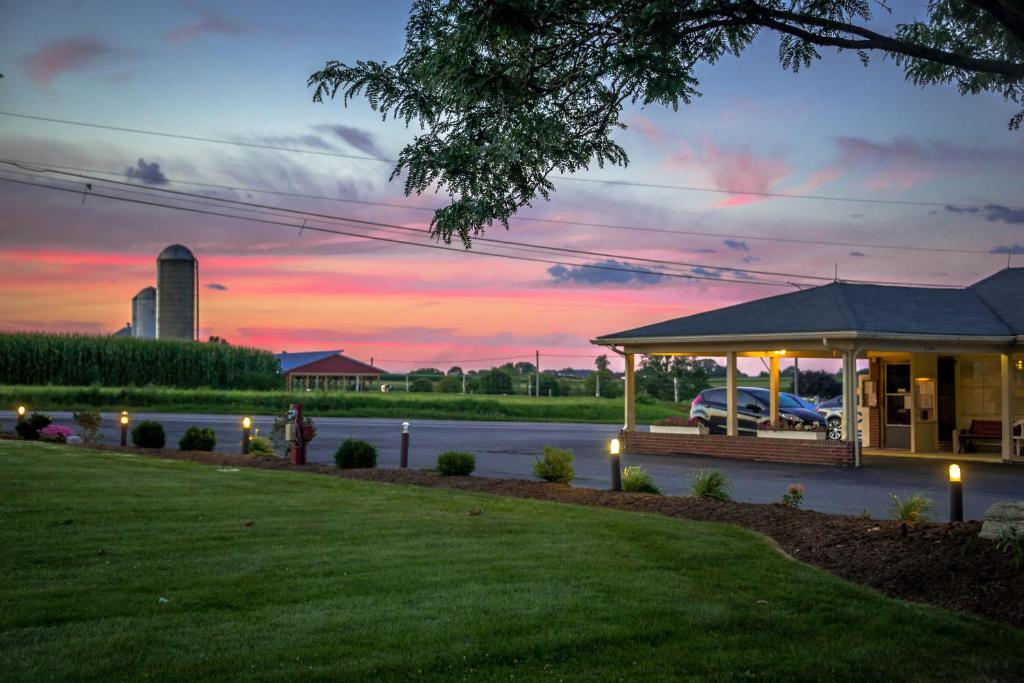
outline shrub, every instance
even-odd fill
[[[787,488],[786,492],[782,497],[780,502],[784,506],[792,508],[799,508],[802,506],[804,490],[803,486],[800,484],[790,484]]]
[[[621,477],[622,483],[622,490],[628,492],[658,494],[662,493],[656,485],[652,476],[640,466],[638,465],[623,468]]]
[[[179,449],[185,451],[213,451],[216,445],[216,437],[213,428],[201,428],[193,426],[188,428],[179,441]]]
[[[67,426],[56,424],[50,424],[40,430],[39,435],[40,439],[46,441],[60,443],[66,443],[67,438],[74,435],[73,430]]]
[[[574,456],[571,450],[558,448],[550,446],[543,446],[543,459],[537,458],[533,467],[534,475],[543,480],[554,483],[568,484],[573,479],[575,474],[573,464]]]
[[[166,438],[165,432],[161,423],[154,421],[147,420],[141,422],[132,429],[131,435],[133,445],[142,448],[163,448],[165,444]]]
[[[895,494],[891,494],[891,501],[890,511],[897,520],[912,523],[919,523],[927,520],[934,507],[933,501],[918,491],[904,499]]]
[[[410,384],[410,392],[426,393],[433,392],[434,388],[433,382],[429,379],[425,377],[420,377],[412,380]]]
[[[713,470],[699,470],[693,476],[691,494],[697,497],[723,501],[731,500],[731,486],[727,478],[720,472]]]
[[[462,387],[462,379],[461,375],[457,376],[450,375],[441,379],[434,387],[434,391],[442,393],[461,393]]]
[[[273,443],[266,437],[255,436],[250,439],[249,446],[249,454],[258,457],[264,457],[276,455],[275,449]]]
[[[1002,551],[1009,555],[1011,564],[1018,569],[1024,568],[1024,537],[1018,532],[1017,528],[1011,525],[1007,525],[1000,533],[996,541],[996,547]]]
[[[34,412],[25,419],[18,422],[15,429],[16,433],[22,438],[30,440],[38,440],[40,437],[40,430],[51,424],[52,418],[45,414]]]
[[[481,393],[490,394],[513,394],[513,383],[511,375],[506,371],[499,369],[494,369],[479,376],[479,389]]]
[[[436,469],[439,474],[446,476],[463,476],[470,475],[475,469],[476,464],[474,455],[468,452],[452,451],[448,451],[439,455],[437,459]]]
[[[87,445],[101,441],[100,429],[102,424],[101,412],[97,411],[83,411],[73,413],[73,418],[75,422],[80,428],[80,435],[85,445]]]
[[[349,437],[342,442],[335,455],[335,461],[338,467],[343,469],[364,468],[375,468],[377,461],[377,450],[376,446],[366,441]]]

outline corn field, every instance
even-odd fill
[[[278,373],[278,361],[267,351],[220,344],[91,336],[30,333],[0,334],[0,384],[85,386],[97,384],[116,387],[153,385],[188,388],[205,387],[223,389],[264,389],[279,388],[284,384]]]

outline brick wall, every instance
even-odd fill
[[[810,441],[742,436],[672,434],[628,431],[620,433],[624,452],[635,454],[678,455],[698,455],[724,458],[805,464],[853,466],[853,445],[845,442],[831,441]]]
[[[884,404],[884,390],[882,384],[882,364],[880,359],[875,358],[870,360],[869,365],[869,379],[875,382],[875,389],[876,407],[868,407],[868,414],[870,434],[870,439],[867,446],[871,448],[882,448],[881,424],[881,411]]]

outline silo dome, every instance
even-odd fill
[[[152,339],[156,337],[156,288],[149,286],[139,291],[132,300],[132,337]]]
[[[197,261],[189,249],[179,244],[173,244],[164,249],[157,258],[156,327],[156,338],[163,339],[194,340],[196,332],[196,322],[198,314],[197,279],[198,268]]]

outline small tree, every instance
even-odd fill
[[[595,366],[598,371],[603,372],[608,371],[609,367],[609,362],[608,358],[606,354],[600,354],[595,360]]]
[[[513,394],[513,382],[512,377],[507,370],[496,368],[482,375],[479,379],[479,389],[481,393],[490,394]]]
[[[425,377],[417,377],[410,382],[410,392],[428,393],[434,391],[434,385],[432,381]]]
[[[73,418],[75,422],[80,428],[80,435],[85,445],[89,445],[101,441],[100,431],[102,424],[102,419],[100,411],[82,411],[73,413]]]
[[[828,398],[836,396],[840,394],[842,390],[841,382],[832,374],[822,370],[799,371],[799,387],[802,395],[811,396],[817,396],[823,398]]]
[[[452,366],[447,372],[447,376],[461,376],[464,374],[462,368],[458,366]]]
[[[462,377],[460,376],[450,374],[443,378],[434,385],[434,391],[444,393],[460,393],[462,389]]]

